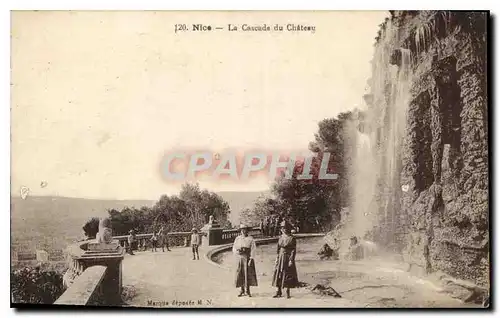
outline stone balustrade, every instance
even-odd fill
[[[71,301],[80,297],[79,305],[83,302],[87,305],[94,305],[98,304],[107,305],[117,305],[121,304],[122,281],[122,273],[121,266],[125,251],[123,247],[119,246],[117,241],[113,244],[108,244],[110,248],[94,249],[89,249],[89,244],[99,244],[94,240],[90,240],[71,245],[68,249],[67,259],[68,261],[68,271],[64,274],[63,283],[67,289],[54,304],[72,304]]]
[[[189,246],[189,240],[192,233],[190,232],[170,232],[167,234],[167,238],[169,241],[169,246],[182,246],[186,247]],[[150,241],[154,233],[147,233],[145,234],[136,234],[137,245],[138,250],[144,250],[150,245]],[[128,235],[123,235],[121,236],[114,236],[113,239],[118,241],[121,247],[128,248]]]
[[[128,236],[113,236],[115,250],[100,250],[91,247],[97,244],[95,240],[84,241],[71,245],[68,249],[68,269],[63,278],[66,290],[54,304],[59,305],[88,305],[92,306],[101,305],[112,306],[122,304],[121,296],[122,290],[122,271],[121,266],[128,243]],[[206,245],[219,245],[231,243],[241,233],[239,229],[224,230],[220,228],[207,227],[200,232]],[[170,246],[188,246],[192,232],[171,232],[167,234]],[[153,234],[136,234],[139,247],[147,247]],[[261,229],[253,226],[248,233],[256,238],[261,235]]]
[[[207,251],[205,255],[205,259],[211,264],[216,266],[220,268],[225,268],[221,265],[214,260],[218,254],[232,250],[232,241],[231,241],[211,249]],[[266,237],[256,238],[255,242],[257,246],[267,244],[276,243],[279,239],[278,235],[273,237]],[[310,238],[319,237],[324,237],[326,233],[303,233],[293,235],[298,239]],[[255,237],[259,235],[255,235],[261,232],[259,228],[252,228],[249,234]]]
[[[239,235],[240,235],[240,230],[238,229],[233,229],[229,230],[223,230],[221,236],[220,243],[216,245],[223,244],[225,244],[233,242],[235,238]],[[261,235],[261,231],[259,227],[254,227],[249,229],[249,235],[254,236],[252,237],[257,237]]]
[[[75,280],[64,294],[60,296],[54,304],[57,305],[90,305],[92,306],[101,305],[104,298],[103,287],[102,280],[103,282],[106,272],[106,266],[93,266],[81,272],[77,280]]]

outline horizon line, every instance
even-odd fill
[[[115,201],[156,201],[160,198],[154,199],[124,199],[108,198],[86,197],[76,197],[60,195],[28,195],[24,200],[20,195],[12,194],[10,195],[11,199],[16,198],[20,199],[24,201],[30,197],[56,198],[71,199],[79,199],[92,200]],[[260,193],[272,191],[268,189],[269,190],[253,191],[211,191],[217,194],[220,193]],[[178,193],[173,195],[164,194],[160,195],[160,197],[164,195],[171,196],[179,195]]]

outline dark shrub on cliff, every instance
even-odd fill
[[[12,302],[17,303],[42,304],[53,304],[62,294],[64,290],[63,285],[62,275],[54,271],[43,271],[38,267],[27,267],[11,272],[11,282]]]
[[[99,229],[99,219],[100,218],[94,217],[87,221],[83,227],[83,229],[84,233],[87,238],[91,239],[95,239]]]

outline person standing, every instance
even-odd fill
[[[271,229],[272,225],[271,223],[272,221],[271,216],[267,216],[266,225],[266,235],[267,237],[271,236]]]
[[[244,296],[245,294],[251,297],[250,286],[258,286],[254,260],[256,248],[255,240],[248,234],[249,230],[249,227],[245,225],[240,225],[241,234],[235,239],[232,250],[236,260],[236,269],[235,286],[241,289],[240,293],[238,297]]]
[[[363,249],[361,245],[361,243],[360,245],[358,239],[354,234],[350,239],[350,244],[347,256],[348,260],[350,260],[357,261],[362,259],[363,257]]]
[[[270,216],[269,218],[268,229],[268,235],[269,237],[273,236],[274,232],[274,216]]]
[[[273,275],[272,286],[277,287],[277,291],[273,298],[282,297],[282,292],[283,288],[286,288],[286,292],[287,298],[290,298],[290,288],[296,288],[299,284],[295,261],[296,251],[296,238],[291,235],[291,225],[284,221],[281,224],[281,230],[282,234],[278,240],[277,249],[277,257],[275,263],[274,271]]]
[[[264,220],[264,236],[267,237],[269,236],[269,232],[270,222],[269,216],[266,216]]]
[[[159,243],[160,243],[162,248],[162,252],[166,251],[165,250],[165,246],[167,249],[167,251],[172,251],[169,249],[168,238],[168,231],[166,230],[165,229],[163,225],[158,232]]]
[[[299,222],[297,219],[294,224],[294,226],[296,233],[299,233],[300,228],[299,226]]]
[[[129,254],[132,255],[136,255],[133,252],[134,247],[135,249],[136,238],[135,234],[133,230],[130,230],[129,233],[129,235],[127,239],[128,241],[128,246]]]
[[[280,225],[282,222],[283,221],[281,215],[279,215],[276,220],[275,227],[275,231],[274,236],[279,236],[280,234],[280,229],[281,229]]]
[[[151,244],[152,252],[156,252],[157,242],[158,244],[158,238],[156,234],[156,233],[153,232],[153,234],[151,238]]]
[[[191,240],[191,244],[193,256],[193,260],[197,259],[198,261],[199,259],[199,253],[198,249],[201,242],[201,239],[197,229],[193,227],[192,231]]]

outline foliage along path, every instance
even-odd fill
[[[271,285],[271,277],[267,276],[260,278],[258,287],[252,287],[252,297],[237,297],[240,290],[234,287],[234,271],[209,263],[205,257],[208,248],[200,247],[200,260],[192,260],[191,248],[173,248],[171,252],[157,250],[157,252],[138,252],[134,255],[126,255],[123,264],[123,285],[128,296],[125,300],[128,306],[141,307],[166,307],[171,308],[180,307],[184,308],[193,307],[257,307],[261,308],[284,307],[364,307],[344,298],[322,297],[313,294],[305,288],[292,289],[292,299],[281,298],[277,299],[272,298],[276,290]]]

